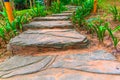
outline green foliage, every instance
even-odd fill
[[[68,9],[60,2],[61,3],[53,2],[51,8],[52,12],[55,13],[60,13]]]
[[[17,4],[25,4],[25,0],[14,0],[14,3]]]
[[[102,42],[102,44],[105,36],[106,27],[108,26],[108,23],[102,23],[105,22],[101,19],[100,18],[100,17],[96,18],[92,18],[87,20],[88,25],[87,23],[89,30],[91,30],[91,31],[96,33],[100,43]]]
[[[77,7],[77,8],[74,15],[72,16],[72,20],[74,23],[78,23],[81,27],[83,25],[84,19],[86,16],[90,14],[92,9],[93,9],[93,4],[94,0],[86,0],[83,4],[82,6]]]
[[[120,25],[118,26],[114,29],[112,31],[113,33],[119,31],[120,29]]]
[[[2,26],[1,28],[0,26],[0,38],[2,38],[2,39],[5,43],[11,38],[17,34],[17,30],[15,26],[16,26],[16,22],[15,21],[11,23],[7,20],[6,19],[6,23],[3,25]]]
[[[70,3],[70,0],[60,0],[64,5],[65,3],[65,5]]]
[[[119,43],[119,39],[118,38],[114,36],[112,31],[113,31],[111,28],[107,27],[106,28],[109,33],[109,34],[111,37],[115,48],[117,49],[117,44]]]
[[[14,2],[16,9],[20,9],[18,10],[22,9],[25,9],[27,7],[26,4],[26,0],[14,0]]]
[[[74,23],[77,23],[81,26],[84,21],[85,14],[84,16],[85,11],[83,7],[79,6],[81,7],[77,7],[75,14],[72,16],[72,19]]]
[[[32,9],[29,13],[32,17],[45,16],[47,15],[47,10],[46,12],[45,6],[39,5],[39,4],[35,7],[37,8],[32,8]]]
[[[71,0],[71,2],[70,0],[71,4],[79,6],[80,6],[87,0]]]
[[[109,27],[108,22],[104,22],[104,20],[100,19],[100,17],[96,18],[91,18],[87,20],[87,24],[88,22],[87,27],[89,32],[90,30],[94,33],[97,34],[98,39],[100,43],[102,42],[103,43],[106,31],[107,32],[108,32],[111,38],[112,38],[112,42],[113,42],[115,48],[116,48],[119,41],[117,37],[115,37],[113,33],[119,30],[120,30],[120,26],[118,26],[114,29],[113,30]]]
[[[116,6],[114,5],[115,6],[111,6],[110,9],[109,9],[112,14],[115,21],[117,20],[118,14],[118,10]]]
[[[5,8],[3,12],[0,12],[0,14],[4,17],[5,23],[5,24],[0,23],[0,25],[3,27],[0,27],[0,38],[2,38],[2,39],[5,43],[11,39],[12,37],[16,36],[19,32],[19,30],[22,30],[22,24],[25,23],[26,19],[24,16],[25,15],[18,16],[15,18],[13,22],[9,22],[7,15]]]

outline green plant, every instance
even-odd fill
[[[64,5],[65,3],[65,5],[70,3],[70,0],[60,0]]]
[[[61,3],[55,2],[53,2],[51,8],[52,12],[55,13],[60,13],[68,9],[60,2]]]
[[[118,26],[112,30],[113,33],[118,31],[119,29],[120,31],[120,25]]]
[[[5,40],[6,41],[4,29],[2,28],[0,28],[0,39],[1,37],[4,42]],[[6,43],[7,42],[5,42],[5,43]]]
[[[13,22],[9,22],[7,15],[5,8],[3,12],[0,12],[0,14],[4,17],[5,23],[4,24],[0,23],[1,27],[0,28],[0,36],[5,43],[7,43],[7,41],[8,41],[13,37],[17,35],[20,29],[22,30],[22,23],[23,23],[25,19],[24,19],[23,15],[19,16],[16,17]]]
[[[115,37],[113,33],[119,30],[120,30],[120,26],[118,26],[114,29],[112,30],[109,26],[107,22],[105,24],[104,20],[101,19],[99,15],[97,18],[91,18],[86,21],[87,25],[88,32],[89,31],[93,32],[91,33],[96,33],[100,43],[102,42],[102,44],[105,36],[105,33],[107,30],[110,36],[111,39],[112,37],[112,41],[115,48],[117,51],[117,45],[119,41],[120,40],[116,37]]]
[[[98,39],[100,43],[103,43],[104,37],[105,37],[106,27],[108,27],[108,23],[103,23],[103,21],[104,20],[100,19],[100,17],[96,18],[92,18],[88,20],[87,21],[88,25],[88,29],[93,33],[95,32],[97,35]]]
[[[72,16],[72,20],[74,23],[78,23],[80,25],[78,26],[83,26],[83,24],[85,21],[85,19],[84,18],[91,13],[91,11],[93,8],[93,0],[87,0],[81,4],[84,4],[82,6],[78,6],[76,10],[74,15]]]
[[[117,44],[119,43],[119,39],[113,35],[113,30],[111,28],[107,27],[106,26],[107,31],[108,31],[110,36],[112,39],[115,49],[117,50]],[[116,30],[115,29],[115,31],[116,31]]]
[[[116,22],[118,15],[118,10],[116,6],[116,5],[112,6],[111,5],[110,9],[109,9],[113,16],[113,18]]]
[[[32,17],[45,16],[47,15],[47,10],[46,12],[45,6],[43,6],[39,4],[37,4],[36,8],[32,8],[32,9],[29,13]]]
[[[21,9],[25,9],[26,8],[26,4],[27,0],[14,0],[14,4],[16,8],[20,10]]]
[[[77,7],[75,14],[72,16],[72,21],[75,23],[77,23],[81,26],[84,20],[84,16],[82,15],[84,15],[84,11],[83,7]]]
[[[73,5],[81,6],[86,0],[72,0],[69,2]]]

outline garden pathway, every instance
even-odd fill
[[[21,34],[10,40],[7,49],[17,55],[10,58],[6,60],[2,63],[0,65],[0,80],[120,80],[120,63],[116,61],[116,58],[111,54],[103,50],[98,50],[91,52],[85,53],[77,52],[76,54],[72,54],[54,55],[33,56],[29,56],[30,55],[34,54],[38,54],[41,52],[47,52],[52,51],[52,53],[55,51],[62,51],[72,49],[80,49],[87,48],[89,44],[87,37],[79,33],[73,28],[75,26],[69,21],[69,17],[72,13],[71,11],[67,11],[60,14],[55,14],[51,16],[34,18],[32,22],[24,25],[24,29],[25,31]],[[29,55],[27,56],[19,56],[19,54],[23,54]],[[70,10],[75,9],[74,7],[70,7],[69,6]]]

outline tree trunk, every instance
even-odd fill
[[[93,13],[96,14],[97,10],[97,0],[94,0],[94,6]]]
[[[35,0],[33,0],[33,4],[34,8],[36,5],[34,4],[36,4]]]
[[[0,0],[2,7],[3,8],[4,8],[4,4],[3,0]]]
[[[15,7],[14,0],[10,0],[11,4],[13,10],[15,10]]]
[[[47,0],[46,3],[48,7],[50,7],[52,2],[52,0]]]
[[[29,0],[30,4],[30,8],[32,8],[32,0]]]
[[[57,0],[57,3],[60,4],[60,0]]]

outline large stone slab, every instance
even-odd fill
[[[22,53],[27,54],[31,54],[38,53],[44,51],[60,50],[63,50],[72,49],[70,48],[75,49],[86,48],[88,44],[88,42],[87,38],[83,35],[80,34],[76,31],[72,29],[48,29],[44,30],[29,30],[24,32],[18,36],[14,37],[16,38],[11,39],[8,46],[8,50],[13,52],[15,54],[20,54]]]
[[[61,13],[57,14],[52,14],[52,16],[71,16],[73,14],[71,13]]]
[[[33,75],[19,76],[6,79],[0,79],[3,80],[120,80],[120,76],[118,75],[103,74],[92,73],[81,71],[74,70],[70,69],[56,68],[50,68],[52,69],[47,69],[38,73],[32,74]]]
[[[65,6],[69,9],[68,10],[72,11],[70,10],[76,10],[77,6]]]
[[[37,72],[46,68],[47,68],[47,67],[49,64],[50,63],[55,59],[55,56],[47,56],[35,57],[27,56],[29,57],[21,56],[15,56],[11,58],[6,61],[0,65],[0,70],[1,68],[0,73],[1,78],[6,78],[11,77],[17,75],[21,75],[33,73]]]
[[[48,56],[39,57],[25,56],[27,57],[23,56],[13,56],[15,57],[11,57],[11,58],[6,60],[6,61],[1,64],[0,65],[0,71],[7,71],[21,67],[25,67],[24,66],[36,63],[39,61],[40,61],[47,57]]]
[[[71,11],[65,11],[62,13],[72,13],[76,11],[73,10],[69,10]]]
[[[60,57],[62,56],[59,56],[56,60],[51,66],[53,68],[65,68],[74,70],[78,70],[83,71],[96,73],[103,74],[113,74],[120,75],[120,62],[115,61],[115,57],[109,53],[102,51],[96,51],[92,53],[80,54],[73,54]]]
[[[49,16],[45,17],[36,17],[32,20],[35,21],[57,21],[68,20],[70,18],[67,16]]]
[[[51,29],[55,28],[66,29],[73,28],[73,24],[69,21],[35,21],[37,22],[32,22],[28,24],[23,25],[23,29],[25,30],[30,29]]]
[[[0,66],[3,65],[9,64],[15,66],[15,62],[19,67],[14,68],[10,66],[8,70],[8,68],[3,69],[5,70],[0,71],[0,80],[119,80],[120,78],[120,62],[117,62],[115,57],[111,54],[106,52],[107,51],[102,50],[98,50],[96,51],[87,53],[69,54],[53,56],[49,56],[33,57],[29,56],[29,57],[19,56],[15,56],[5,61],[4,63],[0,64]],[[24,66],[23,65],[23,64],[27,58],[28,60]],[[35,63],[31,62],[31,60],[36,61]],[[19,64],[15,61],[18,61],[20,65],[18,65]],[[29,64],[29,60],[30,60],[31,64]],[[38,59],[39,58],[40,60],[35,60]],[[21,60],[22,58],[23,60],[23,61]],[[3,67],[8,67],[6,66],[5,66]],[[5,78],[7,79],[2,79]],[[29,59],[30,57],[31,59]],[[19,60],[16,60],[17,59]],[[13,60],[13,63],[12,62]]]

